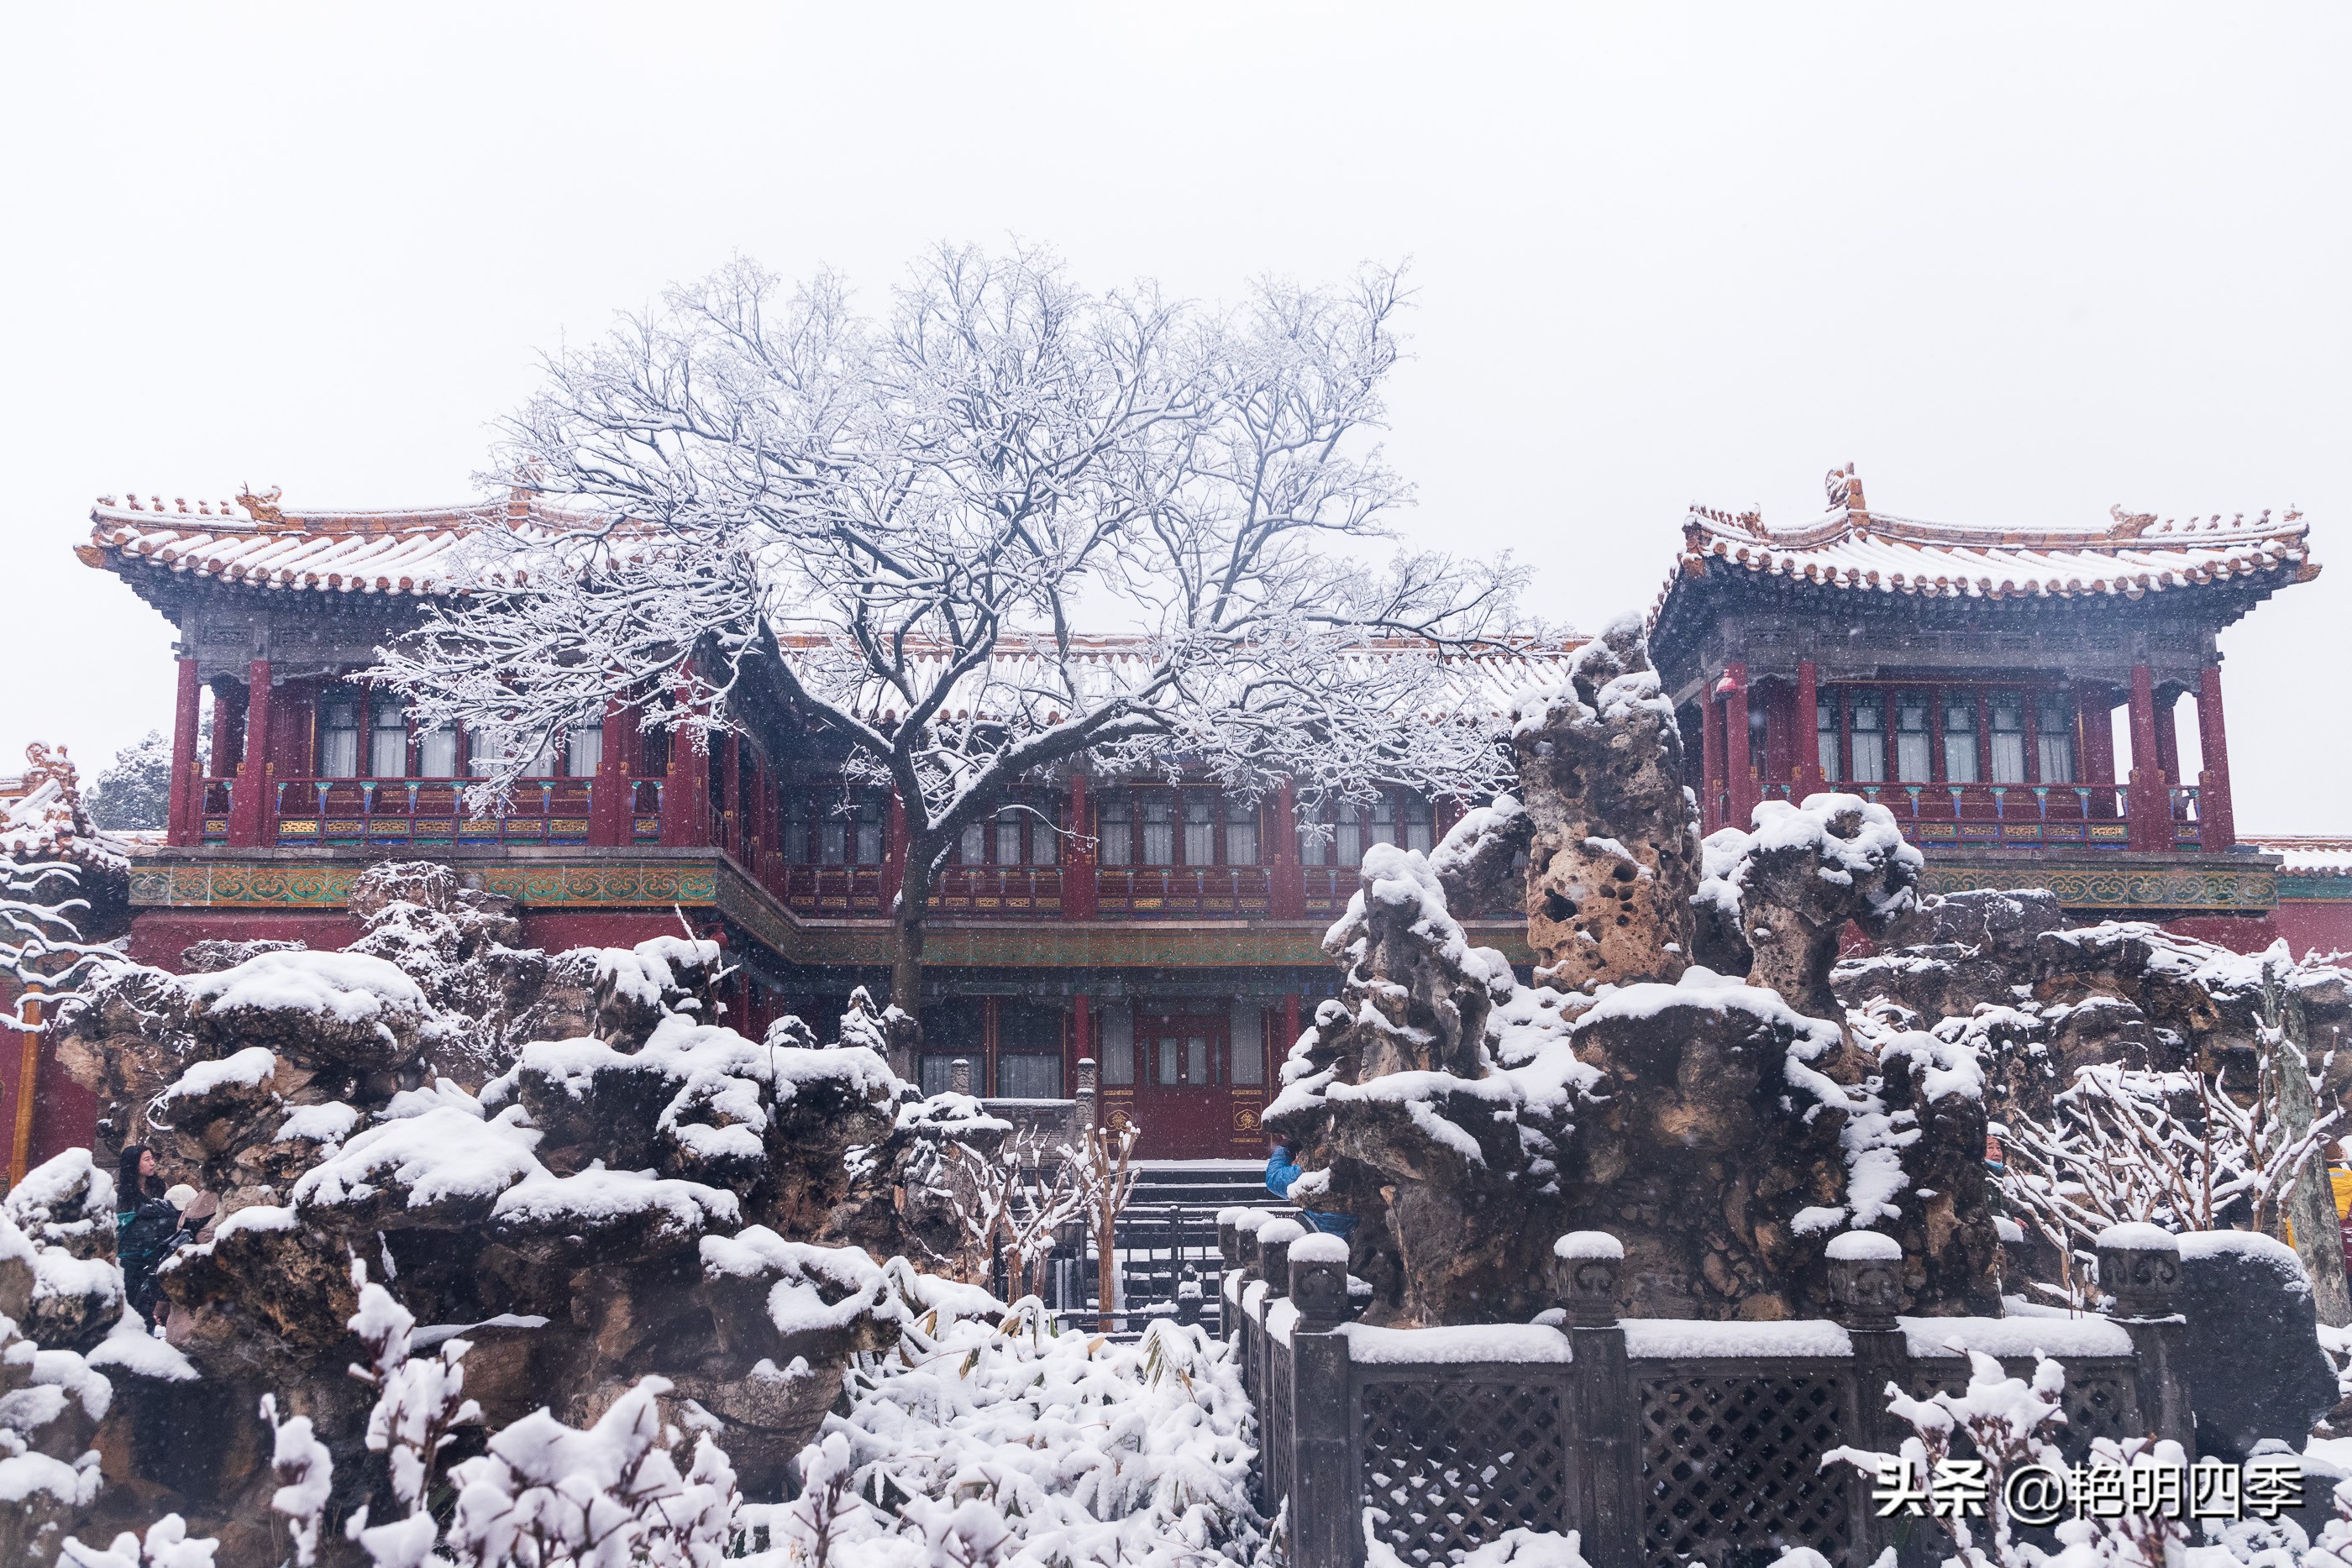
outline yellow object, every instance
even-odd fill
[[[2337,1166],[2330,1166],[2329,1176],[2336,1213],[2340,1221],[2352,1216],[2352,1169]]]

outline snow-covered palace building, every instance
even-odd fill
[[[676,929],[680,909],[742,962],[734,1002],[752,1032],[787,1010],[830,1023],[856,985],[886,989],[899,842],[887,794],[845,796],[835,758],[756,670],[739,697],[738,731],[705,752],[641,734],[625,710],[572,737],[495,819],[465,810],[466,736],[414,727],[395,696],[357,679],[381,644],[412,625],[481,509],[302,513],[250,495],[228,504],[100,503],[80,558],[120,577],[179,629],[174,767],[168,838],[134,864],[132,953],[168,967],[196,939],[275,937],[340,946],[356,933],[340,905],[356,871],[385,856],[446,859],[472,883],[514,898],[535,946],[620,945]],[[2155,918],[2237,946],[2352,946],[2351,880],[2329,873],[2343,847],[2297,840],[2284,858],[2235,835],[2216,637],[2273,591],[2316,574],[2296,517],[2178,525],[2122,514],[2103,528],[2016,531],[1921,524],[1870,512],[1851,470],[1832,476],[1831,512],[1796,529],[1696,508],[1652,624],[1654,651],[1682,714],[1692,785],[1710,831],[1769,799],[1850,788],[1894,809],[1941,887],[2046,885],[2079,913]],[[927,930],[924,1083],[943,1088],[959,1057],[988,1096],[1064,1098],[1083,1056],[1100,1063],[1100,1114],[1135,1118],[1158,1158],[1251,1156],[1279,1057],[1335,978],[1318,945],[1371,841],[1426,849],[1450,823],[1446,806],[1402,790],[1331,816],[1328,835],[1299,834],[1286,792],[1253,806],[1199,786],[1098,782],[1078,769],[1040,786],[1023,802],[1093,845],[1079,849],[1018,812],[969,833],[941,880]],[[1472,934],[1526,961],[1517,919],[1498,910]],[[2197,754],[2184,759],[2173,716],[2184,695],[2196,703]],[[2123,752],[2110,741],[2116,707],[2130,715]],[[198,754],[205,693],[215,719]]]

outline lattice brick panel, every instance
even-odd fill
[[[2110,1360],[2074,1359],[2065,1362],[2066,1385],[2061,1406],[2066,1421],[2051,1434],[2068,1463],[2086,1461],[2094,1438],[2148,1436],[2145,1423],[2134,1422],[2137,1400],[2133,1366]],[[1915,1396],[1924,1397],[1937,1392],[1958,1395],[1968,1388],[1970,1369],[1965,1361],[1939,1359],[1917,1364],[1910,1385]],[[2031,1359],[2011,1358],[2002,1362],[2005,1372],[2030,1381],[2034,1368]],[[1964,1436],[1959,1442],[1962,1452],[1969,1451]]]
[[[1842,1396],[1839,1376],[1790,1374],[1763,1376],[1722,1375],[1647,1379],[1637,1385],[1642,1420],[1643,1512],[1640,1550],[1654,1563],[1705,1562],[1719,1565],[1800,1546],[1813,1548],[1838,1563],[1848,1561],[1848,1479],[1843,1472],[1822,1470],[1821,1456],[1844,1440],[1840,1428]]]
[[[1290,1469],[1293,1449],[1292,1414],[1293,1379],[1289,1349],[1267,1335],[1266,1393],[1260,1406],[1265,1439],[1265,1506],[1269,1515],[1291,1491]]]
[[[1392,1550],[1408,1564],[1441,1564],[1517,1527],[1558,1531],[1565,1530],[1568,1453],[1563,1387],[1559,1383],[1450,1382],[1377,1381],[1360,1385],[1361,1464],[1365,1505],[1385,1517],[1378,1527]]]

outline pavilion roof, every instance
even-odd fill
[[[135,495],[119,506],[113,497],[101,497],[91,512],[91,539],[76,552],[86,564],[125,574],[142,570],[255,588],[369,594],[428,596],[445,591],[468,537],[494,521],[575,520],[541,509],[529,498],[410,511],[285,511],[277,505],[278,491],[236,497],[244,516],[232,511],[230,502],[177,499],[171,508],[158,496],[143,507]]]
[[[1922,521],[1871,510],[1851,465],[1829,475],[1830,511],[1795,527],[1769,528],[1757,510],[1735,514],[1694,505],[1685,517],[1677,578],[1739,570],[1849,591],[1943,598],[2126,597],[2255,578],[2277,586],[2311,580],[2320,570],[2308,551],[2308,526],[2293,507],[2281,516],[2165,519],[2113,507],[2105,526],[2018,529]]]
[[[426,598],[450,591],[468,537],[493,524],[566,526],[593,520],[549,507],[526,496],[457,506],[403,511],[286,510],[274,489],[219,502],[104,497],[91,510],[91,541],[76,549],[84,563],[132,579],[151,572],[252,588]],[[1571,634],[1559,640],[1446,657],[1448,708],[1429,717],[1468,711],[1502,715],[1519,690],[1565,681],[1567,655],[1585,640]],[[1017,708],[1052,711],[1058,683],[1045,647],[1011,636],[992,665],[961,681],[946,719],[996,716]],[[1095,692],[1126,688],[1155,658],[1155,643],[1148,635],[1086,635],[1076,640],[1079,699],[1089,695],[1087,670],[1100,672]],[[899,717],[904,706],[896,692],[877,682],[865,712],[883,722]],[[1426,656],[1425,643],[1370,644],[1350,658]],[[822,637],[785,633],[778,641],[785,656],[814,657],[824,644]],[[927,689],[944,653],[916,652],[913,674],[917,689]]]

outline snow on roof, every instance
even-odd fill
[[[1146,634],[1094,633],[1073,638],[1070,653],[1076,693],[1064,689],[1059,652],[1047,638],[1005,637],[991,664],[961,678],[940,713],[946,720],[999,717],[1017,709],[1058,723],[1074,705],[1138,689],[1145,685],[1161,653],[1160,640]],[[1557,641],[1437,656],[1444,674],[1420,716],[1433,722],[1469,715],[1481,718],[1507,716],[1522,692],[1559,686],[1569,679],[1571,656],[1586,639],[1573,632]],[[1430,643],[1401,638],[1368,643],[1340,657],[1351,672],[1367,677],[1379,661],[1433,657]],[[888,723],[904,716],[904,694],[876,681],[860,695],[859,710],[873,721]],[[921,693],[940,675],[947,652],[915,649],[909,654],[912,687]],[[821,651],[828,642],[819,634],[793,633],[777,638],[785,657]]]
[[[494,524],[566,526],[591,520],[526,497],[404,511],[284,511],[268,496],[240,495],[246,516],[233,512],[229,502],[126,498],[102,497],[91,512],[92,540],[76,550],[86,565],[120,573],[161,572],[247,587],[424,598],[449,591],[469,538]],[[1423,716],[1434,721],[1460,716],[1499,716],[1521,690],[1564,682],[1568,657],[1584,640],[1572,634],[1557,642],[1444,658],[1446,677]],[[1045,708],[1045,722],[1059,722],[1072,695],[1064,690],[1055,650],[1045,641],[1007,636],[994,662],[961,679],[941,717],[948,721]],[[1081,700],[1135,689],[1160,656],[1158,640],[1143,634],[1080,635],[1072,646]],[[1367,645],[1348,658],[1366,667],[1381,659],[1428,657],[1428,644],[1402,640]],[[886,724],[904,716],[904,695],[877,682],[860,705],[870,718]],[[918,649],[911,653],[914,688],[924,691],[938,676],[948,653]],[[785,654],[815,655],[831,644],[824,635],[785,632],[777,639]]]
[[[2021,530],[1923,521],[1870,510],[1852,465],[1829,475],[1831,510],[1797,527],[1769,529],[1756,508],[1735,514],[1694,504],[1685,518],[1678,576],[1734,569],[1846,589],[1951,598],[2142,596],[2147,593],[2256,576],[2299,583],[2316,576],[2300,512],[2291,507],[2274,522],[2271,513],[2178,521],[2112,507],[2105,527]]]
[[[2242,841],[2264,852],[2282,856],[2284,874],[2304,876],[2352,876],[2352,836],[2292,835],[2249,837]]]
[[[120,506],[112,497],[101,497],[91,512],[92,539],[75,552],[87,565],[127,573],[133,565],[242,586],[395,595],[426,595],[444,590],[467,538],[492,522],[580,522],[524,497],[409,511],[282,511],[271,493],[239,497],[247,515],[234,514],[229,504],[175,498],[175,510],[155,497],[143,507],[135,495]]]

